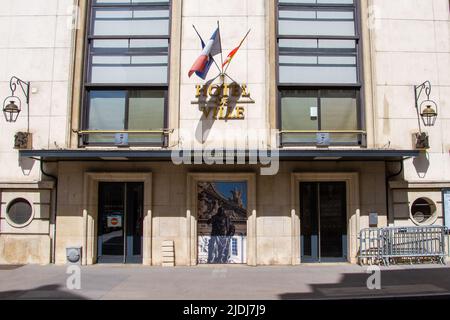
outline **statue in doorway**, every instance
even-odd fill
[[[237,204],[240,208],[243,208],[242,191],[237,188],[236,187],[234,191],[231,191],[232,195],[232,201]]]
[[[229,262],[230,256],[230,242],[235,233],[235,227],[232,222],[230,217],[226,213],[223,207],[221,205],[217,211],[217,212],[212,218],[208,220],[208,224],[212,224],[211,239],[209,243],[208,254],[208,263],[213,264],[225,264]]]

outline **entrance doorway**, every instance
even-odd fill
[[[247,264],[247,231],[248,209],[247,181],[201,181],[197,183],[198,223],[197,227],[198,233],[198,264]]]
[[[301,252],[302,262],[310,263],[343,262],[347,261],[348,254],[347,245],[347,197],[346,182],[300,182],[300,204],[301,214],[300,218],[301,230]]]
[[[98,241],[98,255],[97,259],[98,263],[133,263],[138,264],[142,263],[143,233],[143,229],[144,183],[113,183],[99,182]]]

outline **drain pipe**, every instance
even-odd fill
[[[55,184],[54,189],[54,201],[52,201],[52,208],[53,206],[51,221],[53,224],[52,246],[51,257],[51,263],[54,264],[56,263],[56,256],[55,258],[56,252],[56,218],[57,208],[58,186],[58,180],[57,176],[52,175],[48,173],[44,170],[44,162],[41,158],[40,161],[40,169],[43,175],[50,178],[54,180]]]
[[[399,163],[400,165],[400,170],[396,173],[389,175],[387,175],[385,179],[386,199],[386,210],[388,221],[388,225],[390,225],[392,216],[391,218],[392,213],[390,209],[390,200],[389,202],[390,196],[390,188],[389,184],[391,180],[392,179],[399,176],[403,171],[404,169],[404,160],[400,161],[395,161],[395,163]],[[390,162],[385,162],[388,163]],[[387,166],[386,167],[388,170]]]

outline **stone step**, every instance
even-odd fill
[[[162,260],[162,266],[165,267],[174,267],[175,265],[175,256],[174,241],[163,241],[161,246]]]

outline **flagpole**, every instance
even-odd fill
[[[193,29],[194,29],[198,36],[201,40],[204,44],[204,41],[196,28],[195,25],[192,25]]]
[[[200,39],[201,39],[202,43],[204,43],[204,41],[196,28],[195,25],[192,25],[192,26]],[[218,69],[219,72],[221,72],[224,70],[220,68],[217,63],[213,57],[209,57],[211,58]]]
[[[220,23],[218,19],[217,23],[219,32],[220,43],[220,47],[221,63],[222,66],[221,70],[221,74],[225,73],[224,72],[223,67],[223,55],[222,44],[222,40],[220,28]]]
[[[251,31],[251,29],[249,29],[247,33],[240,43],[238,47],[240,49],[242,45],[249,35]],[[225,73],[226,73],[232,61],[232,59],[228,64],[224,72]],[[222,65],[223,67],[223,62]]]

